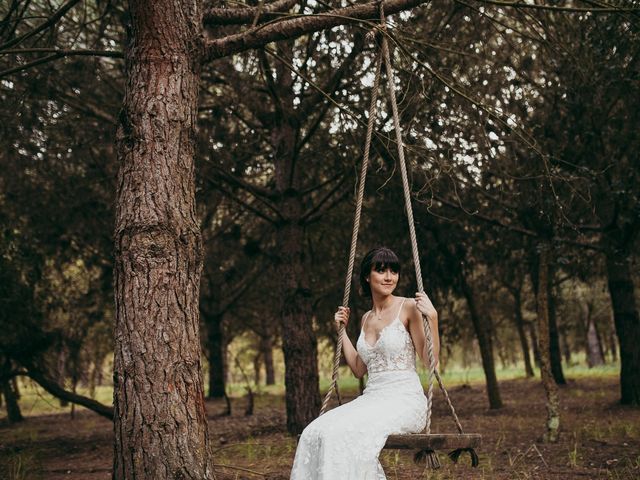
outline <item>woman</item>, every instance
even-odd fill
[[[436,311],[426,293],[416,293],[415,300],[393,296],[400,272],[399,260],[395,253],[386,247],[380,247],[367,252],[361,264],[360,281],[363,292],[372,300],[372,309],[363,315],[360,334],[355,349],[347,335],[343,336],[343,349],[346,362],[358,379],[368,373],[367,386],[361,396],[320,416],[305,428],[299,440],[290,480],[378,480],[386,478],[378,457],[389,434],[418,433],[425,427],[427,401],[415,369],[415,351],[426,365],[428,360],[422,313],[429,319],[434,343],[434,353],[436,365],[439,351],[439,342]],[[336,327],[349,321],[349,308],[340,307],[335,315]]]

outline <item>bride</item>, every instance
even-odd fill
[[[434,354],[436,366],[438,362],[439,342],[436,310],[426,293],[416,293],[415,299],[393,296],[400,274],[400,263],[395,253],[386,247],[379,247],[367,253],[361,262],[360,281],[364,294],[372,300],[372,309],[362,316],[361,329],[355,348],[345,333],[343,337],[344,358],[356,377],[368,374],[367,385],[362,395],[350,402],[334,409],[319,417],[307,426],[300,437],[291,474],[291,480],[382,480],[386,478],[378,457],[390,434],[419,433],[425,426],[427,401],[415,368],[415,352],[426,365],[428,360],[422,313],[428,318],[434,343]],[[336,328],[341,323],[348,324],[349,308],[340,307],[335,315]]]

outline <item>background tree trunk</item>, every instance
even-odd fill
[[[19,400],[20,400],[21,396],[20,389],[18,381],[16,377],[14,377],[11,381],[13,391],[16,399]]]
[[[5,406],[7,414],[7,418],[9,423],[16,423],[25,420],[21,413],[17,399],[10,380],[6,381],[2,382],[2,389],[1,387],[2,395],[5,400]]]
[[[549,307],[548,294],[549,290],[546,288],[538,288],[537,297],[538,335],[541,366],[541,376],[547,399],[547,416],[546,431],[543,437],[543,441],[548,442],[556,442],[558,439],[560,419],[559,413],[560,411],[559,402],[558,387],[552,375],[550,361],[549,336]],[[538,277],[541,285],[546,285],[549,280],[550,249],[548,245],[544,245],[540,254],[538,265]]]
[[[496,374],[490,323],[480,314],[477,308],[471,287],[470,287],[463,275],[461,285],[467,302],[475,333],[478,340],[481,356],[482,364],[485,375],[489,406],[492,409],[502,408],[503,404],[501,398]]]
[[[540,359],[540,354],[538,337],[534,323],[529,323],[528,326],[531,339],[531,343],[533,350],[533,355],[536,366],[539,368],[541,364]]]
[[[584,323],[586,327],[585,344],[588,367],[590,368],[604,364],[604,356],[602,346],[597,332],[594,318],[593,318],[591,306],[589,303],[585,302],[583,309]]]
[[[640,347],[640,318],[636,303],[633,280],[632,280],[628,257],[622,251],[617,254],[609,253],[606,260],[608,279],[608,284],[614,315],[615,327],[619,345],[621,369],[620,377],[621,393],[621,403],[628,405],[640,405]]]
[[[549,320],[549,348],[552,373],[556,383],[559,385],[565,385],[566,381],[564,376],[562,364],[562,355],[560,345],[560,334],[557,322],[556,309],[556,304],[553,286],[553,270],[549,264],[549,273],[547,283],[540,283],[547,286],[547,296]]]
[[[273,357],[273,348],[271,336],[265,335],[261,336],[260,343],[260,347],[262,356],[265,366],[265,385],[275,385],[275,371]]]
[[[209,385],[208,398],[223,398],[225,394],[226,382],[226,376],[225,375],[226,367],[225,363],[226,343],[224,342],[222,325],[223,319],[223,315],[219,314],[213,314],[206,318],[205,322],[207,330],[207,344],[209,367]]]
[[[276,275],[280,283],[281,312],[280,316],[285,367],[285,395],[287,418],[287,429],[290,434],[298,434],[318,415],[320,408],[319,378],[317,362],[317,339],[312,327],[312,311],[309,272],[311,267],[305,247],[304,225],[301,220],[304,209],[301,187],[302,167],[297,164],[296,143],[299,127],[294,108],[293,78],[291,73],[281,62],[276,65],[277,84],[273,85],[275,112],[271,133],[271,141],[274,151],[276,189],[278,193],[278,209],[284,219],[277,224],[276,241],[277,248]],[[291,41],[278,44],[282,54],[289,58],[291,54]]]
[[[562,359],[560,347],[559,336],[555,312],[555,299],[553,289],[553,270],[552,265],[547,265],[547,274],[546,281],[540,278],[539,274],[540,270],[540,258],[534,256],[530,265],[530,274],[536,298],[539,298],[539,289],[546,289],[548,327],[549,341],[547,345],[549,349],[549,358],[551,371],[556,384],[563,385],[567,383],[564,377],[562,366]],[[539,340],[538,345],[542,344]]]
[[[317,340],[312,328],[311,295],[309,288],[308,270],[306,268],[302,227],[291,222],[278,231],[280,257],[277,276],[283,283],[281,293],[283,303],[281,313],[283,349],[285,364],[285,394],[287,417],[287,430],[292,434],[301,433],[305,426],[318,416],[320,405],[319,378],[317,363]]]
[[[531,361],[529,348],[525,330],[524,320],[522,314],[522,309],[521,292],[519,288],[517,288],[512,291],[514,298],[514,304],[515,322],[522,351],[526,377],[533,377],[534,373]]]
[[[195,209],[194,148],[201,55],[203,50],[201,5],[199,1],[156,0],[130,2],[131,26],[125,55],[127,80],[117,136],[117,148],[120,165],[116,206],[115,253],[115,291],[116,315],[114,365],[115,446],[113,475],[115,479],[213,479],[214,475],[210,455],[200,362],[199,321],[199,293],[202,264],[202,241]]]
[[[56,372],[56,380],[58,384],[64,388],[66,382],[67,362],[67,350],[65,346],[61,346],[60,350],[58,354]],[[59,405],[64,408],[68,406],[69,402],[64,399],[59,399]]]

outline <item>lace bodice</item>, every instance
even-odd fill
[[[381,331],[377,340],[374,345],[370,345],[365,339],[364,328],[367,318],[364,320],[360,335],[357,341],[356,346],[358,353],[366,365],[369,374],[385,371],[402,370],[415,370],[415,349],[410,335],[406,328],[400,319],[399,315],[405,300],[403,300],[398,313],[392,322],[385,326]]]

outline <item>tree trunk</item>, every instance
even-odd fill
[[[538,288],[537,297],[538,335],[541,366],[541,376],[547,399],[547,416],[546,431],[543,437],[543,442],[556,442],[558,439],[560,419],[559,413],[560,411],[559,402],[558,387],[554,379],[551,371],[549,341],[549,301],[547,288]],[[550,252],[549,248],[546,244],[540,253],[538,265],[538,277],[541,285],[546,285],[549,280],[549,264]]]
[[[467,302],[475,333],[478,340],[481,356],[482,364],[485,375],[487,391],[490,409],[497,409],[502,408],[503,404],[501,398],[495,368],[491,330],[490,324],[485,317],[480,314],[476,306],[472,290],[463,275],[461,284],[463,292]]]
[[[529,323],[528,325],[529,329],[529,333],[531,338],[531,342],[533,349],[533,353],[535,364],[539,368],[541,364],[540,359],[539,343],[534,323]]]
[[[601,344],[598,336],[593,318],[590,318],[588,325],[587,336],[587,359],[589,368],[596,366],[602,365],[605,363]]]
[[[67,373],[67,350],[65,346],[61,346],[59,353],[58,351],[57,365],[56,370],[57,376],[56,380],[60,386],[65,387]],[[64,399],[59,399],[59,403],[60,407],[64,408],[68,406],[69,402]]]
[[[12,378],[11,382],[13,390],[16,400],[20,400],[21,396],[20,389],[18,382],[17,377],[13,377],[15,378]]]
[[[17,400],[16,395],[13,389],[11,379],[6,381],[2,382],[2,389],[1,387],[2,395],[5,400],[5,406],[9,423],[17,423],[25,420],[21,413]]]
[[[271,142],[274,148],[275,180],[278,197],[278,209],[284,219],[277,224],[276,241],[276,277],[279,281],[281,304],[281,326],[285,367],[285,395],[288,432],[293,435],[301,433],[305,426],[318,416],[320,408],[319,376],[317,362],[317,340],[312,327],[312,311],[309,272],[311,267],[305,247],[304,226],[301,221],[304,205],[301,190],[302,167],[297,164],[296,151],[296,139],[299,126],[294,110],[293,79],[291,72],[280,62],[276,66],[277,78],[274,94],[275,113],[271,136]],[[278,45],[285,57],[291,57],[291,42]]]
[[[207,346],[209,366],[209,373],[208,378],[209,387],[208,398],[223,398],[225,394],[226,384],[226,378],[225,374],[226,370],[226,344],[223,337],[223,315],[219,314],[213,314],[205,319],[205,323],[207,330]]]
[[[559,331],[559,339],[561,347],[562,356],[566,365],[571,365],[571,348],[568,337],[569,335],[565,328],[561,331]],[[566,379],[565,382],[566,384]]]
[[[319,377],[317,362],[317,340],[312,328],[311,293],[309,288],[308,267],[305,260],[303,232],[300,226],[292,222],[280,228],[278,235],[278,242],[280,255],[277,278],[282,282],[281,295],[283,300],[281,315],[285,376],[287,423],[287,429],[291,435],[300,433],[308,423],[317,417],[320,407]]]
[[[611,361],[615,363],[618,359],[618,353],[617,355],[618,350],[615,331],[615,327],[613,332],[608,336],[609,338],[609,350],[611,354]]]
[[[261,358],[262,356],[260,352],[259,352],[254,355],[253,361],[254,379],[254,383],[257,388],[260,383],[261,373],[261,365],[262,363]]]
[[[620,375],[621,395],[621,403],[627,405],[640,405],[640,347],[640,317],[637,308],[633,282],[629,264],[629,259],[622,251],[608,252],[606,261],[608,278],[608,284],[614,315],[615,328],[619,346],[621,369]]]
[[[515,322],[519,338],[522,351],[526,377],[529,378],[534,376],[534,372],[532,367],[528,343],[525,332],[525,325],[522,313],[522,309],[521,292],[519,288],[513,291],[514,301]]]
[[[555,299],[553,289],[553,272],[552,265],[547,265],[547,280],[543,281],[539,276],[540,266],[539,267],[540,258],[534,258],[530,272],[536,298],[539,296],[539,289],[546,289],[548,323],[549,341],[547,344],[549,348],[549,355],[551,372],[557,384],[562,385],[566,384],[562,367],[562,358],[560,348],[559,335],[555,311]]]
[[[125,56],[126,79],[125,98],[119,117],[117,147],[119,164],[115,235],[115,305],[116,313],[114,367],[115,444],[113,475],[114,479],[215,479],[209,445],[200,359],[199,324],[199,291],[202,266],[202,242],[195,208],[194,149],[201,56],[203,49],[201,5],[199,1],[155,0],[130,2],[131,26]]]
[[[547,295],[549,319],[549,333],[550,339],[549,343],[551,367],[553,376],[558,385],[565,385],[566,381],[564,376],[562,364],[562,355],[560,345],[560,333],[558,328],[555,303],[556,304],[553,286],[553,271],[549,264],[549,273],[547,283],[541,283],[546,286],[548,290]]]
[[[265,381],[266,385],[275,385],[275,373],[273,357],[273,351],[272,340],[270,336],[265,335],[260,338],[260,347],[262,356],[265,366]]]

